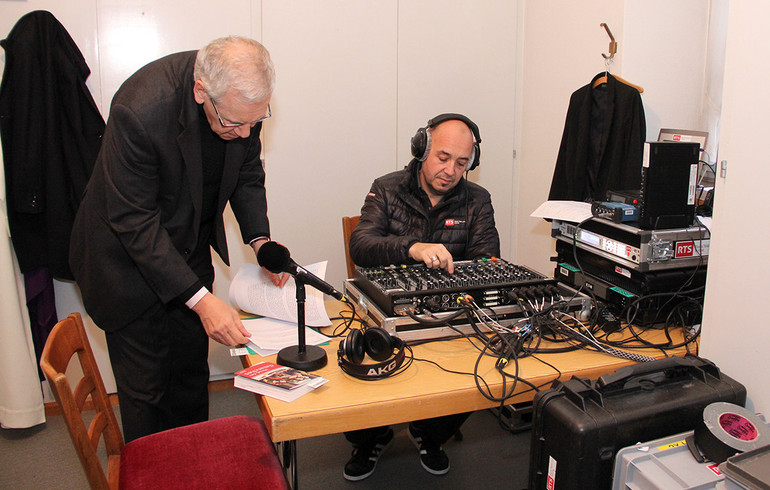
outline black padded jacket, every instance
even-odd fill
[[[351,235],[350,246],[351,257],[356,264],[363,267],[414,263],[407,252],[415,242],[442,243],[452,255],[454,260],[499,257],[500,251],[499,238],[494,219],[494,213],[489,192],[482,187],[463,178],[436,206],[432,207],[426,193],[419,187],[417,174],[420,162],[414,160],[405,168],[383,176],[374,181],[362,207],[359,223]]]

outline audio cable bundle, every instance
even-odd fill
[[[532,287],[515,287],[508,293],[512,301],[520,306],[524,316],[516,319],[499,319],[493,308],[480,306],[471,294],[458,295],[455,301],[458,309],[447,315],[439,316],[429,313],[418,314],[407,310],[408,317],[422,325],[447,327],[468,341],[478,352],[472,372],[463,372],[450,370],[429,359],[415,358],[409,343],[379,327],[367,327],[350,301],[345,301],[351,310],[340,315],[344,322],[335,329],[333,337],[343,337],[337,350],[338,364],[347,375],[364,380],[379,380],[404,372],[414,361],[430,363],[446,372],[474,377],[477,388],[486,399],[499,402],[501,407],[515,395],[520,382],[527,385],[529,390],[539,391],[561,377],[561,373],[556,367],[540,358],[539,354],[566,352],[587,349],[640,363],[655,359],[632,351],[636,349],[656,348],[663,351],[678,348],[696,341],[699,332],[691,328],[686,331],[683,342],[675,345],[667,328],[666,333],[668,342],[656,345],[643,340],[633,325],[625,327],[630,334],[621,341],[612,341],[613,336],[620,337],[616,331],[608,333],[599,327],[599,309],[569,312],[572,298],[564,296],[559,288],[551,284],[540,284]],[[519,376],[519,359],[531,357],[553,369],[553,378],[536,385]],[[502,382],[492,383],[480,372],[483,358],[494,358],[494,369]],[[472,333],[463,332],[453,325],[460,317],[464,317],[472,329]],[[683,316],[673,311],[670,316],[671,325],[682,323]],[[412,341],[413,345],[424,341]],[[423,342],[442,341],[434,339]],[[448,337],[443,340],[449,340],[457,337]],[[493,391],[492,384],[498,385]]]

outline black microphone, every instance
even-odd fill
[[[342,300],[345,296],[328,283],[297,264],[291,259],[289,250],[284,246],[274,241],[268,241],[261,246],[257,254],[257,260],[260,266],[264,267],[271,272],[276,273],[286,272],[305,283],[338,300]]]

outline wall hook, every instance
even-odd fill
[[[617,51],[617,43],[607,24],[602,22],[599,26],[604,28],[610,38],[609,49],[609,55],[602,53],[603,58],[606,60],[612,60]]]

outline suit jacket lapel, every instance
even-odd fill
[[[194,222],[199,224],[201,219],[203,186],[202,155],[199,116],[199,108],[193,96],[192,85],[189,91],[183,95],[184,99],[179,118],[179,123],[182,129],[177,138],[177,142],[181,151],[184,165],[189,179],[189,187],[191,200],[194,208]],[[197,227],[196,229],[196,241],[197,239]]]
[[[237,139],[228,142],[225,146],[225,154],[223,171],[218,196],[217,211],[215,217],[214,235],[215,234],[214,246],[216,250],[225,263],[229,265],[229,255],[226,244],[226,239],[223,214],[225,207],[237,184],[241,165],[243,164],[246,145],[249,139]]]
[[[240,139],[229,141],[226,145],[223,171],[218,198],[218,205],[217,209],[218,215],[224,210],[225,206],[237,183],[240,167],[244,160],[245,144],[249,140]]]

